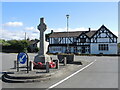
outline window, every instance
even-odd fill
[[[74,38],[74,42],[76,42],[77,41],[75,37]]]
[[[52,50],[55,51],[62,51],[62,48],[60,47],[53,47]]]
[[[84,38],[80,38],[80,42],[83,43],[87,42],[86,41],[86,39]]]
[[[54,38],[54,44],[58,44],[58,38]]]
[[[108,51],[108,44],[99,44],[99,50],[102,51]]]

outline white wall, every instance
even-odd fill
[[[91,53],[92,54],[97,54],[101,53],[106,54],[117,54],[117,44],[115,43],[109,43],[108,42],[109,50],[107,51],[99,51],[98,48],[99,50],[98,45],[100,44],[97,43],[91,43],[91,49],[90,47]],[[106,44],[108,43],[102,43],[105,44]],[[99,43],[101,44],[103,44],[101,43]]]
[[[50,46],[49,48],[49,52],[52,53],[62,53],[62,47],[60,46]]]
[[[110,53],[109,51],[109,53],[113,54],[117,54],[118,49],[117,44],[109,44]]]
[[[45,55],[48,50],[48,48],[49,42],[44,41],[44,53]],[[37,47],[40,47],[40,42],[38,42],[37,45]]]
[[[66,47],[64,46],[65,47],[59,46],[50,46],[49,48],[49,52],[52,53],[58,53],[56,52],[61,53],[65,53],[66,51]],[[74,47],[69,47],[70,51],[70,52],[74,52]]]
[[[106,42],[109,42],[109,38],[97,38],[97,42],[104,42],[102,41]]]

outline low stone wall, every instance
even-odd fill
[[[74,54],[77,56],[120,56],[120,52],[119,54]],[[58,54],[48,53],[48,55],[60,55]],[[65,54],[60,54],[63,55],[67,55]],[[71,54],[69,55],[74,55],[72,54]]]
[[[59,63],[60,61],[61,63],[66,56],[67,62],[68,63],[70,63],[74,61],[74,55],[64,54],[66,55],[57,55],[57,58],[59,59]]]

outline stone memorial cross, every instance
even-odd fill
[[[37,62],[42,62],[43,63],[50,62],[50,56],[46,54],[45,49],[46,48],[48,48],[43,44],[47,42],[45,42],[45,37],[44,32],[46,31],[47,27],[47,26],[44,22],[44,18],[40,18],[40,23],[37,28],[38,28],[38,29],[40,32],[40,48],[38,52],[38,53],[37,57],[36,55],[34,61]]]
[[[40,20],[40,24],[38,25],[38,29],[40,32],[40,49],[38,53],[40,55],[44,55],[44,40],[45,36],[44,38],[44,33],[47,28],[46,24],[44,22],[44,18],[41,18]]]

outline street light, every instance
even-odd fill
[[[67,19],[67,38],[68,36],[67,41],[67,53],[69,53],[69,45],[68,40],[69,42],[68,38],[69,40],[69,31],[68,33],[69,28],[69,24],[68,19],[69,21],[69,15],[68,14],[66,15]]]

